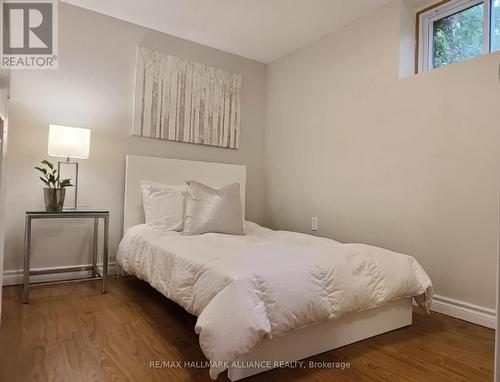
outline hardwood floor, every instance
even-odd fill
[[[150,361],[205,361],[193,329],[194,319],[181,308],[165,298],[146,284],[134,278],[121,278],[110,282],[108,294],[100,295],[97,284],[85,284],[32,289],[30,305],[20,304],[20,287],[8,287],[3,290],[4,305],[2,325],[0,329],[0,381],[70,381],[210,381],[207,369],[165,368],[150,368]],[[415,309],[414,324],[410,327],[401,329],[310,358],[314,361],[350,362],[350,369],[286,369],[274,370],[246,380],[253,381],[491,381],[493,377],[494,331],[435,313],[429,316]],[[223,374],[218,380],[228,380]]]

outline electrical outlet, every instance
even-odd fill
[[[318,231],[319,226],[319,222],[318,217],[312,217],[311,222],[311,227],[312,231]]]

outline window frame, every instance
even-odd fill
[[[417,58],[416,62],[417,66],[417,73],[422,73],[434,69],[433,64],[433,48],[434,22],[478,5],[483,3],[483,10],[484,14],[483,21],[483,48],[482,54],[486,54],[491,52],[491,41],[490,37],[491,29],[491,10],[492,0],[445,0],[436,4],[417,13]]]

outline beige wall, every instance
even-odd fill
[[[439,295],[494,309],[498,223],[498,183],[500,171],[500,87],[498,82],[500,54],[492,54],[421,75],[400,80],[400,6],[396,2],[303,49],[268,66],[268,86],[266,149],[266,183],[265,222],[272,227],[310,232],[312,216],[319,216],[319,234],[348,242],[364,242],[415,256],[429,273]]]
[[[247,165],[247,218],[261,222],[263,211],[263,172],[266,83],[266,69],[265,65],[85,10],[62,3],[60,7],[59,69],[42,71],[13,71],[12,76],[12,90],[9,152],[7,177],[8,185],[6,221],[5,271],[22,269],[24,210],[43,207],[42,185],[32,168],[38,161],[47,157],[47,139],[49,122],[92,128],[91,159],[81,162],[80,186],[80,203],[111,209],[111,254],[115,252],[120,237],[122,220],[125,154],[133,154],[243,164]],[[243,75],[241,149],[233,150],[131,137],[135,49],[139,45],[155,48],[171,54],[239,73]],[[34,223],[33,267],[48,267],[85,263],[90,250],[87,240],[92,232],[88,223],[65,224],[47,221]]]

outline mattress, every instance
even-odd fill
[[[212,233],[194,236],[184,236],[179,233],[145,225],[137,225],[127,231],[119,246],[117,262],[124,271],[145,280],[161,293],[198,317],[195,329],[200,336],[200,346],[210,362],[210,376],[215,378],[241,356],[248,353],[264,339],[285,335],[289,331],[340,317],[346,314],[372,308],[403,297],[413,297],[422,307],[428,307],[432,297],[432,283],[424,270],[413,257],[362,244],[343,244],[330,239],[286,231],[274,231],[250,222],[245,222],[245,235],[229,235]]]

